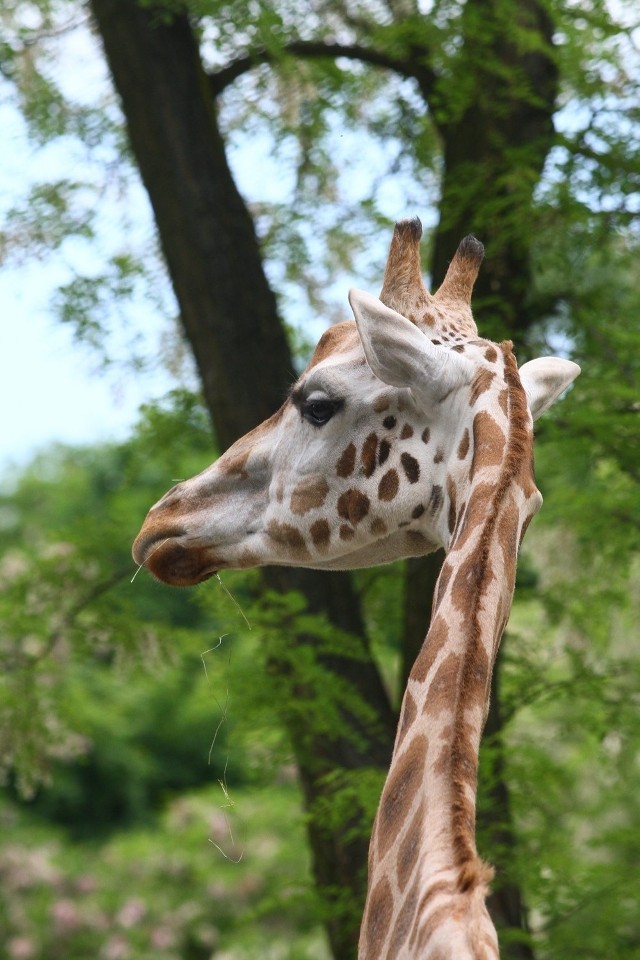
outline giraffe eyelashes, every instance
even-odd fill
[[[311,398],[303,401],[300,405],[300,409],[302,416],[307,422],[316,427],[324,426],[342,407],[344,403],[342,400],[331,400],[327,398]]]

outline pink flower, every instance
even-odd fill
[[[26,937],[22,936],[11,938],[6,945],[8,957],[12,960],[30,960],[36,955],[37,949],[36,944]]]
[[[128,929],[136,925],[146,915],[147,909],[145,903],[141,900],[137,898],[132,898],[125,903],[121,908],[116,917],[116,922],[121,926]]]
[[[81,924],[81,918],[78,909],[73,901],[66,899],[62,899],[55,902],[52,907],[51,911],[54,927],[57,933],[69,933],[77,929]]]

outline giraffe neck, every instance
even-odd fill
[[[510,351],[503,347],[508,395],[504,413],[506,438],[497,477],[494,472],[489,481],[480,461],[487,444],[476,431],[477,462],[473,466],[465,504],[458,505],[456,491],[449,490],[449,508],[455,519],[447,556],[436,588],[431,626],[407,684],[392,762],[379,807],[370,850],[369,891],[360,940],[360,960],[399,958],[430,960],[491,960],[498,957],[497,937],[484,902],[492,872],[477,856],[475,841],[475,808],[479,745],[488,707],[492,668],[511,605],[519,543],[541,500],[533,480],[531,427],[524,396]]]

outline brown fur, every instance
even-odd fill
[[[322,550],[328,547],[330,540],[331,533],[329,525],[326,519],[321,519],[314,522],[311,526],[309,531],[313,542],[317,549]]]
[[[319,477],[315,476],[307,478],[299,483],[293,491],[291,496],[290,507],[293,514],[302,515],[310,511],[323,505],[329,490],[329,486],[325,477]]]
[[[348,521],[355,527],[368,514],[370,507],[370,502],[367,496],[356,489],[350,489],[340,496],[337,503],[337,508],[339,516]]]
[[[339,477],[346,478],[352,474],[355,467],[356,449],[354,444],[350,443],[342,453],[336,464],[336,472]]]
[[[409,483],[414,484],[418,482],[420,475],[420,468],[417,460],[407,452],[403,452],[401,455],[401,462],[402,468]]]
[[[368,435],[363,444],[361,455],[361,461],[364,474],[368,479],[376,469],[376,458],[378,443],[378,436],[373,432]]]
[[[382,793],[377,821],[379,852],[379,857],[383,858],[405,823],[417,792],[421,789],[428,744],[425,736],[421,734],[415,737],[403,753],[389,776]]]
[[[394,499],[397,494],[399,487],[399,480],[397,471],[392,468],[384,474],[379,483],[378,488],[378,496],[381,501],[390,501]]]

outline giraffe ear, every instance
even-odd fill
[[[572,361],[554,357],[543,357],[526,362],[519,370],[521,381],[526,393],[529,406],[534,421],[551,406],[560,395],[580,373],[580,367]]]
[[[372,295],[359,290],[351,289],[348,294],[367,361],[373,373],[385,383],[401,388],[409,388],[429,402],[440,399],[453,388],[472,379],[473,367],[466,358],[433,344],[416,325]]]

